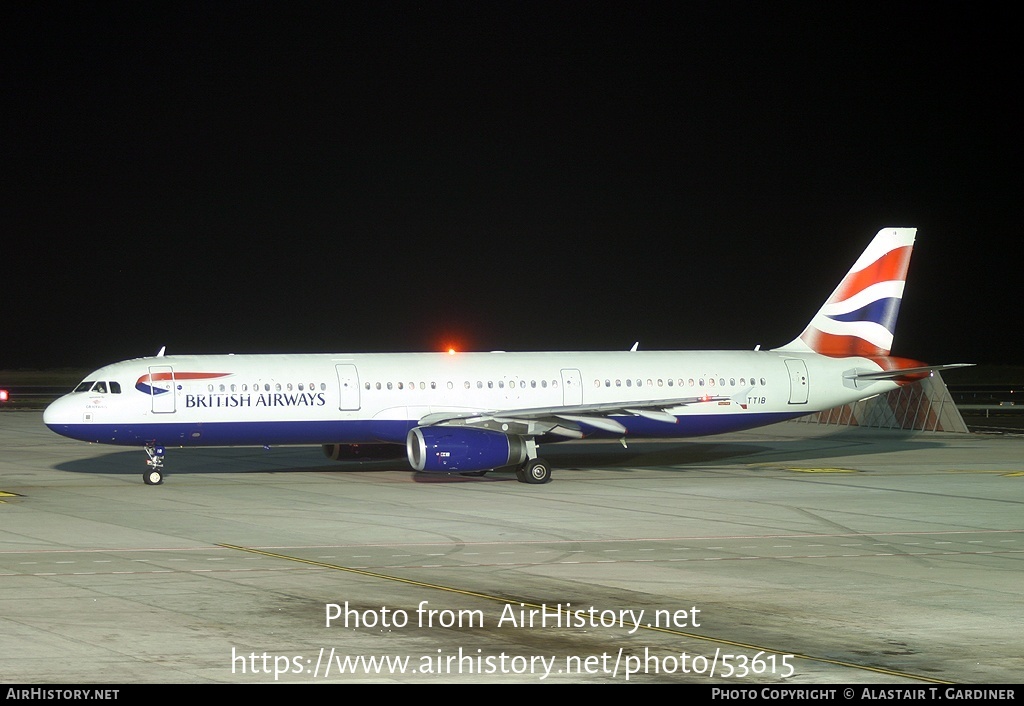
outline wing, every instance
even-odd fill
[[[680,407],[731,400],[736,401],[745,400],[748,389],[734,396],[699,396],[656,400],[485,411],[481,412],[453,412],[428,414],[419,420],[419,426],[464,426],[495,430],[511,435],[530,437],[552,434],[569,438],[583,438],[582,424],[608,432],[623,434],[627,431],[623,425],[611,417],[628,415],[639,416],[673,425],[679,420],[667,410]]]

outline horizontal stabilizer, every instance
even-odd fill
[[[850,371],[844,374],[844,378],[852,380],[882,380],[899,378],[909,376],[922,376],[940,370],[973,366],[973,363],[960,363],[956,364],[949,364],[898,369],[877,371],[866,371],[862,372],[856,370]]]

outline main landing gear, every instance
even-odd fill
[[[527,484],[546,484],[552,480],[552,470],[548,462],[538,456],[539,449],[535,438],[525,438],[525,451],[526,459],[515,470],[518,481]]]
[[[544,460],[538,457],[529,459],[516,469],[516,475],[519,482],[530,484],[544,484],[550,482],[552,478],[551,473],[551,466]]]
[[[158,485],[163,483],[163,466],[165,451],[165,447],[150,443],[146,443],[145,450],[149,458],[146,462],[150,468],[144,472],[143,477],[145,484],[150,485]]]
[[[532,458],[517,466],[502,467],[501,471],[514,470],[518,481],[527,484],[544,484],[552,481],[551,467],[545,460],[538,458]],[[482,477],[489,473],[489,470],[459,472],[459,476],[470,477]]]

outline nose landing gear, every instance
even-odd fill
[[[165,447],[157,445],[154,443],[147,443],[144,448],[149,458],[146,462],[150,468],[144,472],[143,477],[144,483],[148,485],[158,485],[163,483],[163,466],[165,451]]]

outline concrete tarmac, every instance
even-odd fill
[[[1023,644],[1021,591],[1024,543],[1024,436],[844,430],[791,422],[756,431],[689,441],[553,445],[541,450],[556,468],[552,484],[530,487],[503,473],[474,478],[414,474],[403,462],[373,463],[348,472],[313,448],[167,449],[167,482],[154,487],[143,485],[144,451],[71,442],[46,430],[37,411],[3,411],[0,415],[0,667],[4,683],[67,684],[318,682],[514,683],[687,682],[733,686],[785,684],[889,684],[919,688],[947,684],[1012,684],[1020,680]]]

